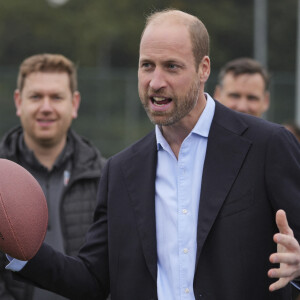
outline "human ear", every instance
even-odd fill
[[[200,80],[200,81],[205,83],[208,79],[210,74],[210,60],[208,56],[204,56],[201,61],[198,68],[198,72]]]
[[[14,101],[16,109],[16,114],[19,118],[21,114],[21,104],[22,100],[21,97],[21,93],[19,89],[16,89],[14,92]]]
[[[76,90],[73,94],[72,103],[72,110],[73,108],[72,115],[73,119],[77,118],[78,114],[79,106],[80,106],[81,98],[80,93],[77,91]]]

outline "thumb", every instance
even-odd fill
[[[280,233],[285,234],[291,234],[292,232],[288,224],[288,223],[285,211],[281,209],[277,211],[276,216],[276,223]]]

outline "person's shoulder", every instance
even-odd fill
[[[89,168],[93,166],[92,168],[99,168],[101,169],[104,165],[106,161],[106,160],[102,155],[99,149],[94,145],[92,141],[80,135],[73,130],[71,128],[68,132],[68,137],[73,145],[74,155],[74,163],[77,165],[82,165],[87,167],[85,168]]]
[[[14,140],[18,138],[23,132],[23,130],[22,126],[18,125],[18,126],[13,127],[6,131],[3,135],[0,141],[3,143],[3,141],[12,140],[12,139]]]
[[[21,126],[17,126],[10,129],[6,132],[5,132],[0,141],[0,157],[5,158],[9,158],[11,159],[17,155],[17,146],[20,135],[23,133],[23,129]]]
[[[68,138],[72,140],[73,143],[77,146],[85,148],[95,149],[99,150],[93,143],[92,141],[85,137],[79,134],[75,131],[72,129],[71,128],[68,132]]]
[[[233,131],[243,134],[244,133],[248,133],[248,134],[252,132],[258,135],[270,134],[272,132],[282,131],[283,127],[282,125],[274,123],[270,121],[244,113],[235,111],[224,106],[216,101],[215,120],[216,123],[220,124],[229,128]]]

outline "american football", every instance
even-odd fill
[[[48,212],[46,199],[42,190],[39,184],[33,176],[29,172],[19,165],[11,161],[4,159],[0,159],[0,250],[12,257],[21,260],[29,260],[35,255],[44,240],[47,229],[48,221]]]

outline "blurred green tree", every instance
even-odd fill
[[[253,56],[253,0],[200,0],[155,0],[151,1],[133,0],[112,1],[106,0],[69,0],[64,6],[51,7],[46,0],[15,0],[13,1],[2,1],[0,13],[0,65],[18,65],[22,59],[34,53],[43,52],[55,52],[64,54],[72,59],[82,66],[98,66],[103,68],[114,67],[137,67],[137,61],[139,40],[146,15],[153,10],[169,7],[181,9],[198,16],[207,25],[211,38],[211,55],[214,68],[218,69],[227,60],[240,56]],[[297,4],[295,0],[268,1],[269,65],[271,69],[294,70],[294,55],[297,21]],[[282,59],[282,53],[289,53],[288,57]]]

